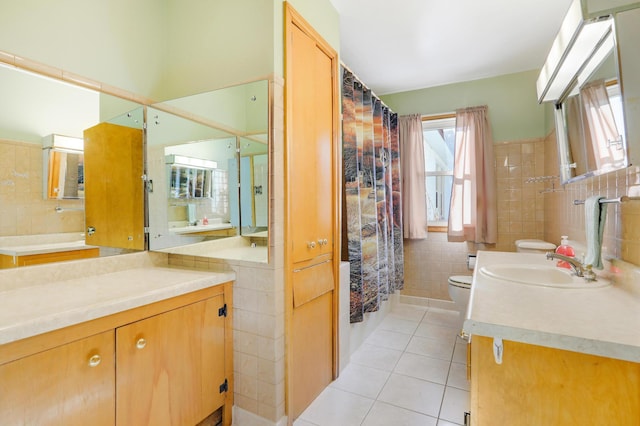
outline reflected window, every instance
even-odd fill
[[[444,117],[435,118],[423,117],[424,154],[427,207],[427,218],[430,226],[447,226],[453,179],[453,173],[455,146],[455,114]]]

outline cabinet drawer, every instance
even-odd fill
[[[326,260],[324,262],[298,269],[294,269],[293,274],[293,301],[294,307],[300,306],[334,289],[333,264],[331,260]]]

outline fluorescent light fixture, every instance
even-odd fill
[[[613,22],[612,16],[594,18],[593,20],[585,20],[582,9],[580,0],[575,0],[570,7],[538,78],[537,83],[538,102],[557,101],[562,97],[573,79],[575,78],[589,58],[595,53],[598,46],[607,35],[611,34]]]
[[[52,148],[66,150],[79,151],[83,151],[84,143],[83,138],[72,137],[54,134],[52,134],[43,138],[43,148]]]
[[[177,155],[171,154],[173,155],[167,155],[165,159],[166,164],[170,164],[178,166],[182,166],[190,168],[209,169],[217,169],[217,162],[215,161],[189,157]]]

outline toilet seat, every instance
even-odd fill
[[[470,289],[472,281],[472,276],[462,275],[458,275],[454,276],[450,276],[448,280],[448,281],[450,285],[464,289]]]

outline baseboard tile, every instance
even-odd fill
[[[414,296],[400,295],[399,299],[399,303],[428,307],[448,310],[455,311],[457,310],[455,306],[454,302],[440,299],[436,299]]]

